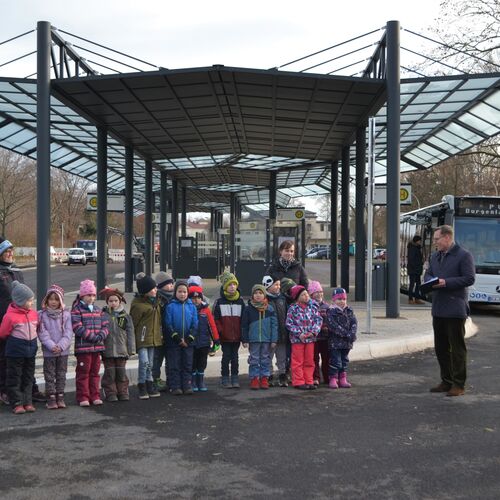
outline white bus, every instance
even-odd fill
[[[457,197],[450,195],[445,195],[440,203],[402,214],[400,218],[401,256],[401,288],[402,292],[408,293],[409,279],[406,270],[406,256],[408,242],[416,235],[421,235],[424,258],[427,262],[434,249],[432,242],[432,238],[435,228],[444,224],[453,226],[455,234],[455,241],[470,252],[474,258],[476,270],[476,280],[474,285],[469,288],[469,302],[500,304],[500,197],[480,196],[465,196]]]

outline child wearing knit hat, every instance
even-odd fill
[[[66,408],[64,398],[69,352],[73,337],[71,314],[65,307],[64,300],[64,290],[57,285],[51,285],[47,291],[41,305],[42,309],[38,312],[39,322],[39,336],[42,346],[44,358],[43,368],[45,383],[45,391],[47,395],[47,409]]]
[[[335,288],[332,292],[332,307],[328,310],[326,319],[328,328],[329,336],[328,340],[329,348],[329,386],[331,389],[344,388],[349,388],[352,386],[347,379],[347,368],[349,361],[348,355],[356,339],[357,327],[357,319],[351,307],[347,306],[347,294],[345,289],[341,288]]]
[[[328,330],[326,322],[326,314],[330,306],[324,299],[324,293],[320,281],[310,281],[308,287],[308,292],[312,300],[316,302],[319,308],[319,311],[323,321],[321,330],[316,339],[314,356],[315,368],[313,377],[315,385],[319,385],[322,374],[324,384],[328,384],[329,379],[328,372],[329,368],[328,353]]]
[[[32,403],[32,387],[34,382],[35,360],[37,349],[37,340],[38,318],[36,311],[32,309],[34,298],[33,291],[27,286],[17,281],[13,281],[11,294],[13,302],[9,305],[0,325],[0,339],[6,339],[5,352],[7,367],[7,376],[6,383],[9,400],[15,414],[22,414],[28,412],[34,412],[35,408]]]
[[[143,400],[147,400],[151,397],[159,397],[160,393],[153,382],[153,370],[155,354],[155,349],[163,347],[162,325],[162,310],[161,303],[157,295],[157,285],[155,280],[150,276],[144,274],[138,275],[136,281],[138,293],[134,298],[131,304],[130,313],[134,327],[137,353],[139,358],[138,373],[138,379],[139,399]]]
[[[239,388],[239,350],[241,338],[241,319],[245,305],[238,289],[239,284],[235,275],[226,271],[220,276],[221,286],[220,296],[215,302],[213,306],[213,314],[220,337],[222,350],[221,371],[221,385],[225,388]]]
[[[249,366],[250,389],[269,389],[270,364],[271,366],[270,352],[271,348],[275,348],[278,337],[277,322],[274,308],[270,305],[266,296],[266,289],[264,285],[260,284],[255,284],[252,289],[252,294],[243,312],[241,323],[242,327],[242,338],[243,346],[249,348],[249,356],[248,360]]]
[[[188,290],[190,298],[197,310],[198,314],[198,331],[195,337],[193,361],[192,384],[193,391],[207,392],[207,389],[204,379],[204,373],[207,366],[207,359],[211,346],[220,345],[219,336],[213,315],[204,298],[202,286],[197,285],[191,285]]]
[[[266,290],[266,296],[270,304],[274,308],[277,320],[278,338],[275,348],[271,347],[270,356],[270,371],[269,386],[278,385],[283,388],[288,386],[288,380],[286,374],[288,353],[290,348],[289,336],[286,327],[286,318],[288,306],[287,301],[284,295],[280,290],[281,284],[279,280],[270,275],[263,276],[262,283]],[[273,358],[275,357],[278,370],[278,380],[273,376]]]
[[[157,296],[160,302],[161,308],[161,317],[163,318],[165,309],[173,298],[174,294],[173,295],[175,281],[171,275],[163,271],[159,271],[155,276],[155,280],[157,284]],[[161,368],[164,360],[165,362],[165,381],[167,378],[167,374],[168,370],[167,365],[167,359],[165,343],[159,347],[155,347],[153,367],[152,372],[154,384],[157,390],[164,393],[167,389],[167,383],[161,379]],[[164,330],[164,326],[162,321],[162,334],[164,340],[166,333]]]
[[[126,363],[128,358],[134,355],[136,351],[134,330],[132,318],[125,310],[123,305],[126,301],[123,293],[117,289],[107,287],[100,292],[100,296],[105,298],[106,306],[102,309],[109,322],[109,334],[105,341],[105,350],[103,353],[103,361],[105,369],[102,379],[102,388],[107,401],[112,402],[129,400],[129,381],[126,370]]]
[[[103,404],[100,394],[100,379],[101,353],[105,350],[104,341],[108,335],[109,322],[104,316],[101,309],[95,303],[97,291],[93,280],[85,280],[80,283],[80,290],[74,302],[71,313],[73,331],[75,335],[75,354],[77,359],[76,374],[76,397],[78,404],[82,407],[89,407],[91,403],[98,406]]]
[[[294,302],[289,309],[287,315],[286,325],[290,333],[290,340],[292,345],[291,360],[292,382],[293,387],[304,390],[317,389],[313,382],[314,364],[314,342],[321,329],[322,321],[318,306],[315,302],[311,300],[306,289],[300,285],[296,285],[290,289],[290,295]]]

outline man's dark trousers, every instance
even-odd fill
[[[467,354],[465,342],[465,319],[461,318],[451,318],[433,317],[434,340],[436,357],[440,366],[441,378],[445,384],[456,386],[464,389],[466,378],[466,362]]]

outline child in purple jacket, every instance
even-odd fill
[[[341,288],[335,288],[332,293],[332,306],[327,313],[327,322],[329,333],[329,387],[333,389],[342,388],[350,388],[351,386],[347,379],[347,368],[349,361],[348,355],[356,339],[357,327],[357,320],[351,307],[347,306],[347,294],[345,289]]]
[[[56,285],[52,285],[48,290],[41,304],[42,308],[38,313],[39,321],[39,330],[38,335],[41,342],[44,358],[43,368],[48,409],[66,408],[64,397],[69,352],[73,334],[71,318],[71,313],[65,309],[64,298],[64,290]]]

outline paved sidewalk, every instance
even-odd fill
[[[374,302],[372,312],[372,333],[367,335],[367,319],[366,302],[349,302],[358,317],[358,336],[350,355],[350,361],[360,361],[399,355],[421,351],[433,347],[433,336],[431,312],[430,304],[418,305],[408,305],[406,296],[401,295],[401,311],[400,318],[394,319],[385,318],[385,302],[381,301]],[[203,282],[205,294],[212,305],[219,295],[220,283],[214,279],[208,279]],[[220,351],[213,357],[209,357],[206,377],[220,377]],[[137,355],[127,362],[128,373],[131,383],[137,383]],[[240,347],[240,372],[243,376],[248,373],[248,350]],[[68,370],[67,391],[74,390],[74,372],[75,358],[71,356]],[[40,349],[37,357],[36,374],[37,380],[43,388],[43,360]],[[466,324],[467,338],[477,333],[477,326],[469,319]],[[133,300],[134,293],[126,293],[127,309]],[[331,288],[325,288],[325,298],[329,299],[331,292]],[[123,289],[123,281],[110,285]],[[105,301],[98,301],[98,305],[103,305]]]

